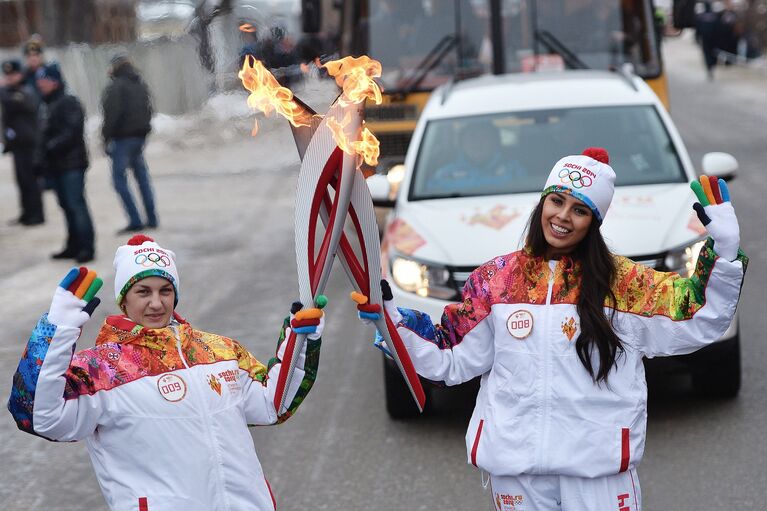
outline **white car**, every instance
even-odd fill
[[[706,232],[691,207],[694,201],[688,182],[696,178],[696,170],[670,117],[652,90],[639,78],[627,73],[592,71],[571,71],[554,73],[489,76],[459,82],[436,90],[421,115],[406,157],[403,176],[384,229],[382,263],[398,306],[425,311],[437,323],[446,304],[460,299],[460,291],[472,270],[495,256],[515,251],[523,245],[526,224],[553,164],[562,156],[578,153],[590,146],[606,147],[617,178],[614,198],[601,230],[613,252],[662,270],[690,275]],[[680,362],[692,370],[694,388],[709,396],[733,397],[740,388],[740,353],[736,318],[721,341],[694,354],[662,362],[673,366]],[[415,410],[394,366],[386,363],[387,410],[394,417],[410,416]],[[702,173],[732,179],[738,162],[726,153],[708,153],[703,157]],[[377,175],[367,179],[376,204],[386,204],[391,188],[386,176]]]

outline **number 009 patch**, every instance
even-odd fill
[[[177,375],[171,374],[166,374],[159,379],[157,385],[160,393],[167,401],[174,402],[182,400],[185,396],[187,389],[185,381]]]
[[[520,340],[529,336],[533,328],[533,316],[528,310],[519,310],[512,313],[507,320],[507,328],[510,334],[515,338]]]

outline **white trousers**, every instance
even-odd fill
[[[494,511],[641,511],[641,492],[637,475],[633,468],[625,472],[616,475],[597,478],[586,478],[552,475],[491,476],[490,481]]]

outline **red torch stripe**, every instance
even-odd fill
[[[325,165],[318,181],[310,210],[308,238],[308,259],[310,278],[314,281],[318,266],[321,274],[322,265],[318,265],[318,263],[314,256],[317,221],[319,217],[319,210],[327,193],[327,188],[336,171],[338,170],[342,161],[342,154],[340,149],[336,148],[331,155]],[[338,200],[334,205],[329,208],[330,224],[332,224],[333,213],[337,207]],[[330,228],[326,232],[326,238],[328,233]]]
[[[291,329],[291,333],[288,339],[284,355],[282,360],[277,382],[277,386],[275,392],[274,405],[277,415],[281,414],[280,405],[283,395],[286,390],[286,387],[290,362],[292,358],[296,343],[296,334]]]
[[[323,192],[315,194],[311,210],[312,225],[310,225],[309,250],[309,261],[311,277],[311,288],[313,293],[315,293],[329,254],[330,240],[338,211],[339,202],[337,193],[330,210],[328,222],[316,261],[313,257],[314,239],[313,233],[316,229],[317,218],[319,218],[319,209],[327,189],[328,184],[336,172],[342,172],[342,163],[341,150],[336,148],[332,154],[325,167],[319,181],[317,190]]]
[[[364,283],[360,288],[361,292],[367,296],[370,296],[370,288],[369,290],[370,283],[367,277],[369,273],[368,258],[361,225],[356,211],[350,203],[349,210],[349,215],[353,224],[360,243],[362,265],[364,269],[362,274],[365,276]]]
[[[396,329],[388,313],[384,310],[384,314],[388,331],[392,340],[393,348],[396,352],[404,369],[407,380],[412,389],[421,410],[423,410],[425,403],[425,394],[421,385],[420,380],[409,356],[407,350]]]

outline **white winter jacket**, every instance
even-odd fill
[[[309,391],[316,376],[321,341],[308,341],[288,388],[288,411],[278,418],[273,402],[280,360],[274,357],[266,368],[234,340],[196,330],[180,318],[166,329],[146,329],[122,316],[109,316],[101,329],[95,347],[72,354],[80,329],[52,325],[44,314],[34,330],[14,378],[9,408],[21,430],[57,441],[85,440],[102,490],[110,509],[117,511],[238,511],[275,509],[275,503],[254,448],[248,426],[280,423],[291,415]]]
[[[733,263],[717,257],[710,239],[700,254],[694,275],[688,279],[672,273],[659,272],[617,256],[617,276],[613,289],[618,303],[604,306],[608,316],[615,310],[613,325],[625,348],[606,383],[595,384],[576,354],[575,342],[580,332],[576,305],[579,294],[581,269],[568,258],[546,261],[524,250],[496,258],[473,272],[463,291],[464,302],[447,306],[440,325],[434,325],[426,314],[402,308],[398,329],[419,375],[452,386],[481,375],[481,386],[466,436],[468,461],[494,475],[551,474],[586,477],[612,475],[637,466],[643,456],[647,409],[647,391],[642,358],[689,353],[721,338],[734,316],[748,259],[741,254]],[[598,353],[593,353],[592,366],[599,367]]]

